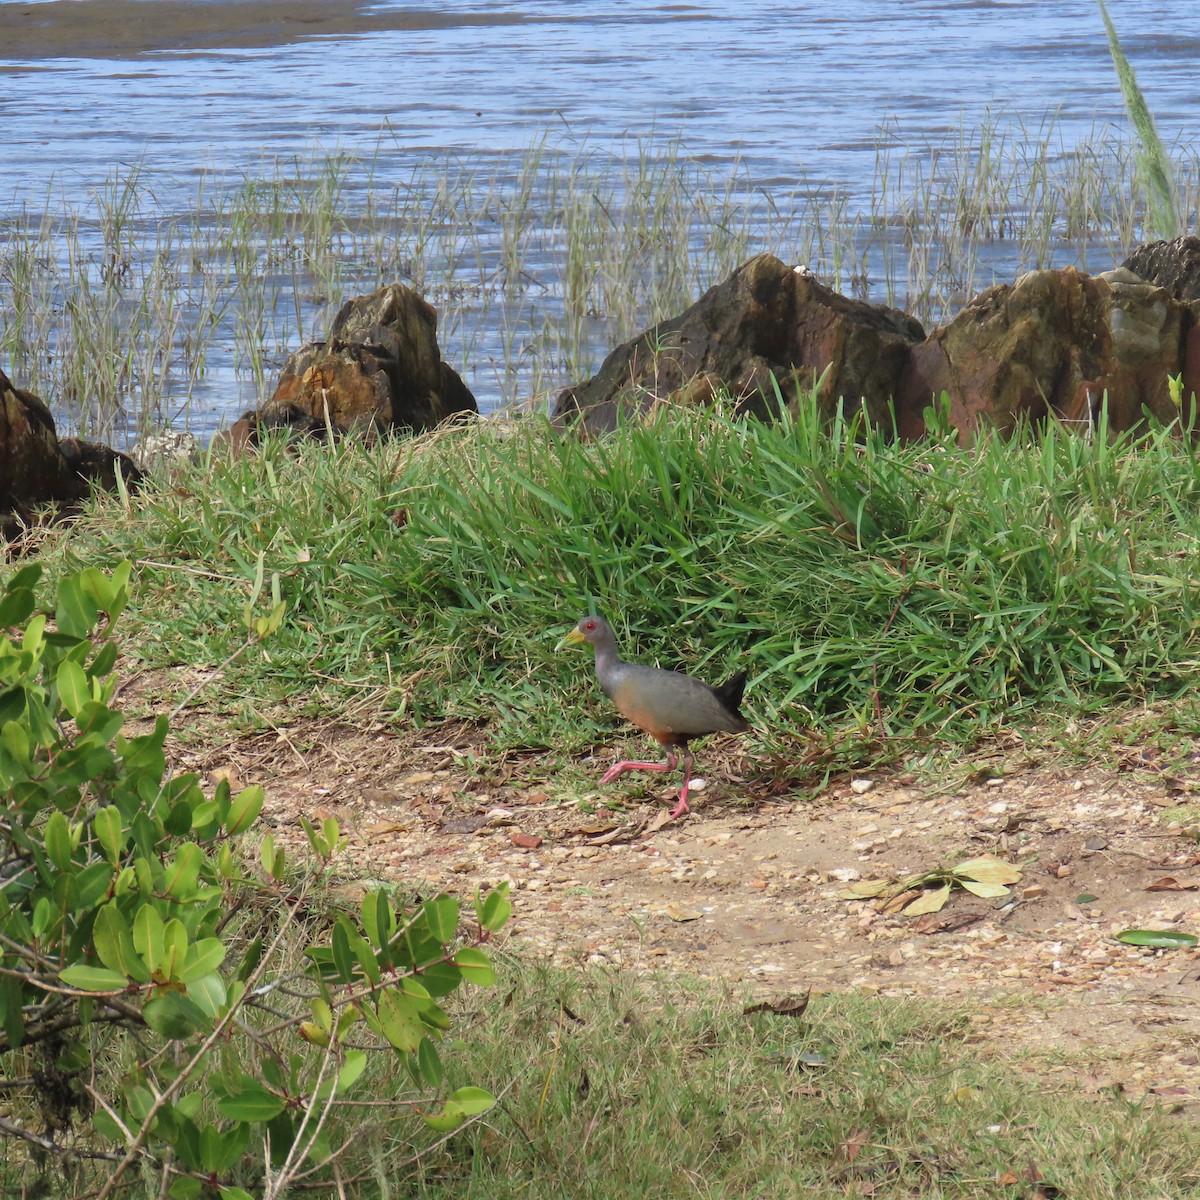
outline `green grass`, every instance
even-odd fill
[[[60,538],[52,556],[69,566],[131,558],[137,565],[128,650],[151,664],[218,665],[246,643],[246,612],[266,613],[274,586],[288,611],[279,632],[245,650],[202,701],[251,718],[274,705],[333,716],[380,708],[407,722],[460,717],[487,723],[492,746],[580,748],[615,729],[582,652],[553,649],[581,612],[594,609],[610,617],[628,656],[716,679],[743,665],[752,672],[747,694],[759,750],[784,762],[815,736],[823,769],[898,759],[939,746],[968,745],[1004,726],[1101,720],[1111,708],[1170,702],[1177,728],[1196,729],[1199,467],[1191,441],[1160,429],[1139,440],[1081,437],[1050,426],[1036,439],[985,437],[963,449],[948,439],[902,447],[851,422],[825,432],[813,416],[766,424],[705,412],[671,412],[594,442],[562,438],[539,419],[471,426],[371,448],[270,447],[260,456],[187,468],[123,506],[112,500]]]
[[[627,972],[516,970],[473,1030],[454,1070],[498,1092],[511,1085],[497,1112],[420,1163],[415,1182],[393,1180],[380,1195],[489,1200],[624,1200],[652,1196],[840,1197],[868,1194],[879,1200],[906,1198],[1029,1197],[1029,1164],[1073,1200],[1175,1200],[1200,1194],[1197,1130],[1136,1097],[1084,1097],[1065,1084],[1049,1084],[1025,1063],[993,1057],[974,1045],[967,1016],[944,1003],[874,999],[852,995],[814,997],[805,1016],[743,1015],[743,999],[709,983],[631,977]],[[381,1163],[408,1155],[404,1129],[396,1127],[397,1146],[380,1148]],[[1023,1186],[996,1182],[1009,1171],[1026,1181]]]

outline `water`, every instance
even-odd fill
[[[160,213],[186,213],[195,207],[197,180],[214,168],[238,177],[270,158],[310,155],[315,145],[371,160],[374,185],[396,184],[415,169],[474,156],[492,163],[551,134],[558,146],[627,153],[631,143],[678,138],[682,151],[719,176],[737,169],[760,195],[841,194],[850,211],[870,206],[881,126],[900,153],[916,153],[1000,109],[1008,121],[1035,129],[1052,113],[1065,144],[1106,124],[1125,127],[1124,111],[1098,10],[1087,0],[984,0],[980,2],[827,0],[783,6],[761,0],[659,4],[590,0],[478,4],[274,5],[267,1],[174,6],[167,0],[0,2],[0,141],[9,169],[0,190],[0,216],[46,209],[47,199],[82,207],[118,166],[139,167]],[[1200,19],[1184,0],[1111,0],[1110,11],[1164,141],[1190,148],[1200,91]],[[191,381],[191,427],[208,432],[257,400],[273,366],[224,365],[214,352],[203,380]],[[466,315],[443,333],[443,349],[488,409],[505,397],[493,364],[503,355],[484,328],[491,312],[474,322]],[[178,49],[180,8],[200,9],[213,25]],[[530,320],[529,305],[504,313],[506,322]],[[94,30],[80,16],[86,8],[103,18]]]

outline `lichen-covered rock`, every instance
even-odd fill
[[[1168,241],[1157,241],[1140,246],[1121,264],[1122,268],[1136,275],[1143,281],[1161,287],[1176,299],[1187,302],[1200,300],[1200,237],[1187,236]]]
[[[1124,270],[1094,277],[1069,268],[1031,272],[1011,284],[990,287],[912,351],[909,366],[898,392],[898,423],[909,436],[916,432],[915,419],[936,395],[948,393],[950,422],[965,436],[988,426],[1010,433],[1022,419],[1035,423],[1051,415],[1079,429],[1093,426],[1107,397],[1108,424],[1113,431],[1134,428],[1149,414],[1166,422],[1178,414],[1168,388],[1168,376],[1185,374],[1185,388],[1198,365],[1186,362],[1187,333],[1197,322],[1193,308]]]
[[[0,511],[21,511],[64,498],[72,483],[70,468],[60,452],[53,418],[48,408],[32,393],[16,387],[0,370]]]
[[[708,403],[718,391],[727,390],[744,410],[764,417],[777,410],[776,385],[786,405],[807,394],[819,380],[818,403],[830,415],[843,397],[856,408],[863,402],[874,420],[889,423],[891,399],[908,359],[910,348],[925,336],[919,322],[897,310],[849,299],[820,284],[810,273],[765,254],[750,260],[679,316],[663,322],[613,351],[592,379],[563,390],[551,411],[555,422],[593,433],[612,431],[623,417],[642,414],[658,402],[685,404]]]
[[[349,300],[336,315],[327,341],[306,345],[289,357],[272,398],[255,413],[244,417],[255,429],[283,425],[311,432],[328,427],[336,433],[358,432],[370,435],[391,430],[422,432],[457,414],[478,412],[474,397],[455,371],[443,362],[436,338],[436,311],[423,298],[401,284],[392,284],[369,295]]]

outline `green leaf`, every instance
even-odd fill
[[[1187,948],[1197,946],[1198,936],[1182,932],[1130,929],[1116,935],[1118,941],[1137,946],[1155,948]]]
[[[0,731],[0,743],[15,762],[23,768],[27,768],[31,759],[32,743],[28,733],[22,725],[10,720],[4,723],[3,727]]]
[[[75,876],[73,883],[74,903],[78,912],[90,910],[107,898],[108,892],[115,875],[114,867],[106,861],[96,861]]]
[[[422,908],[430,934],[440,943],[445,944],[451,941],[457,933],[459,914],[459,902],[455,897],[443,896],[424,902]]]
[[[423,1028],[416,1004],[393,989],[389,989],[379,994],[377,1011],[380,1027],[385,1038],[394,1048],[411,1053],[417,1051],[423,1036]]]
[[[344,1095],[362,1075],[367,1065],[368,1059],[364,1052],[357,1050],[352,1050],[346,1052],[345,1061],[338,1074],[337,1081],[337,1092],[339,1096]]]
[[[206,1015],[210,1021],[220,1015],[226,1004],[227,994],[224,982],[221,976],[215,972],[188,982],[187,987],[187,994]]]
[[[477,948],[465,947],[458,951],[453,960],[453,964],[461,973],[464,980],[480,986],[492,986],[495,982],[495,975],[493,966],[486,953]]]
[[[266,1122],[283,1112],[286,1106],[284,1100],[253,1081],[246,1084],[238,1094],[225,1096],[218,1102],[217,1107],[222,1116],[233,1120],[255,1122]]]
[[[33,612],[35,605],[33,589],[41,572],[41,567],[32,564],[19,571],[9,579],[3,593],[0,597],[0,632],[22,625]]]
[[[386,892],[381,888],[365,893],[360,907],[362,926],[373,946],[382,951],[386,948],[397,926],[395,915]]]
[[[424,1121],[437,1132],[448,1132],[458,1127],[468,1118],[489,1110],[495,1103],[494,1097],[483,1089],[472,1087],[462,1087],[449,1095],[439,1115],[424,1115]]]
[[[128,983],[124,975],[112,970],[79,964],[64,969],[59,976],[60,980],[69,987],[91,992],[114,992],[124,990]]]
[[[92,828],[108,860],[114,867],[118,865],[124,848],[123,820],[119,809],[112,804],[97,811],[92,818]]]
[[[77,717],[84,705],[93,700],[91,689],[84,671],[80,665],[71,659],[65,659],[59,666],[56,676],[56,686],[60,700],[67,711],[72,717]]]
[[[417,1053],[417,1064],[420,1075],[430,1087],[436,1088],[440,1087],[444,1079],[444,1069],[436,1045],[428,1036],[422,1038]]]
[[[481,902],[477,895],[476,906],[480,926],[491,932],[497,932],[506,924],[511,914],[512,905],[507,896],[507,886],[506,884],[489,893]]]
[[[53,865],[61,871],[66,871],[70,865],[72,856],[71,835],[66,817],[59,810],[54,810],[47,820],[43,836],[47,854]]]
[[[193,842],[184,842],[178,847],[174,859],[165,871],[159,890],[177,900],[190,900],[194,895],[199,874],[204,858],[203,850]],[[192,825],[189,819],[188,828]]]
[[[261,811],[265,797],[264,789],[256,784],[242,790],[231,804],[226,825],[226,832],[231,836],[241,833],[256,821]]]
[[[189,948],[186,929],[178,918],[174,918],[165,925],[163,932],[163,954],[160,964],[159,974],[162,981],[167,982],[177,981]]]
[[[164,926],[161,918],[151,903],[145,903],[139,909],[134,919],[133,928],[133,935],[135,947],[153,973],[158,972],[164,953]]]
[[[169,991],[148,1001],[143,1008],[143,1018],[151,1029],[169,1039],[182,1041],[210,1025],[210,1018],[195,1002],[178,992]]]
[[[108,903],[98,910],[93,929],[93,942],[98,955],[105,966],[129,979],[142,983],[149,982],[150,974],[145,964],[135,951],[131,929],[126,919],[114,903]]]
[[[225,959],[228,947],[218,938],[204,938],[189,946],[182,966],[176,978],[185,983],[189,983],[215,971]]]
[[[87,586],[88,571],[64,578],[59,584],[56,617],[56,625],[59,632],[76,637],[85,637],[90,634],[97,620],[99,609],[93,593]]]

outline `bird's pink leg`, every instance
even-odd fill
[[[600,781],[603,785],[609,783],[628,772],[636,770],[643,770],[659,772],[665,772],[673,770],[677,763],[677,757],[672,753],[668,752],[666,763],[654,763],[628,760],[619,762],[610,768],[602,777]]]
[[[683,784],[679,796],[679,802],[670,815],[672,819],[676,818],[690,811],[687,800],[693,764],[693,757],[690,751],[685,750],[684,761],[684,775]]]

